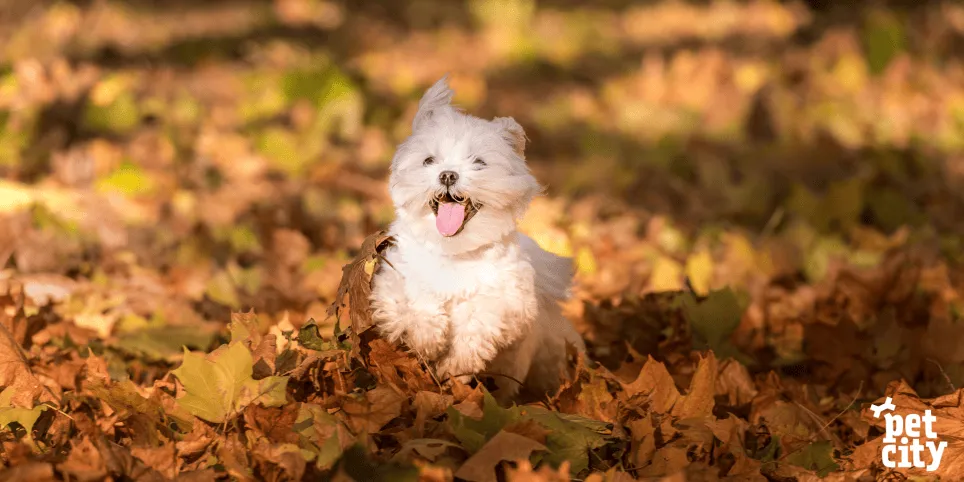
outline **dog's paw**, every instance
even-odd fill
[[[463,375],[459,376],[444,378],[442,383],[445,388],[451,388],[457,383],[467,386],[471,386],[470,385],[475,377],[472,375]]]
[[[404,337],[406,345],[416,353],[428,360],[435,360],[442,354],[445,348],[445,339],[436,335],[428,330],[408,330]]]
[[[475,375],[483,370],[485,366],[484,362],[470,358],[451,356],[447,356],[438,363],[436,372],[441,380],[453,379],[457,379],[463,383],[469,383]]]

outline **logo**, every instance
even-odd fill
[[[939,441],[932,425],[937,419],[928,408],[923,416],[913,413],[903,416],[889,413],[884,415],[886,432],[883,439],[882,460],[884,465],[889,468],[924,468],[929,472],[936,470],[939,466],[944,450],[949,444],[945,441]],[[873,413],[875,418],[880,418],[881,412],[897,410],[891,397],[887,397],[884,403],[880,405],[871,405],[870,409]],[[925,451],[929,456],[930,463],[925,461]],[[921,443],[923,437],[925,442]]]

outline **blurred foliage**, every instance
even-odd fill
[[[187,2],[0,1],[0,296],[0,432],[2,468],[21,474],[78,479],[196,476],[287,480],[313,476],[493,480],[500,460],[526,460],[504,472],[529,481],[571,476],[599,481],[674,474],[730,476],[742,480],[806,480],[825,475],[887,477],[872,456],[880,441],[858,404],[895,391],[919,404],[964,385],[962,265],[964,198],[964,7],[954,2],[603,1],[587,5],[559,1],[365,2],[306,0]],[[458,104],[481,116],[514,116],[531,138],[526,157],[549,194],[533,203],[521,227],[548,250],[576,259],[578,287],[566,310],[588,342],[591,366],[542,407],[494,408],[481,388],[439,388],[417,360],[375,342],[364,367],[348,356],[352,347],[325,308],[336,296],[343,267],[369,236],[393,218],[385,180],[394,146],[406,137],[422,90],[449,73]]]

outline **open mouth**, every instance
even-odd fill
[[[473,202],[469,198],[453,196],[447,192],[430,200],[429,205],[436,217],[436,226],[440,234],[447,237],[454,236],[460,233],[469,220],[477,213],[481,205]]]

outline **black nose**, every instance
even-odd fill
[[[439,177],[439,181],[444,185],[450,187],[455,184],[458,180],[459,176],[456,172],[449,170],[440,173]]]

